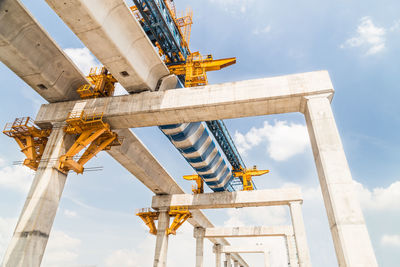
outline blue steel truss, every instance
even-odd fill
[[[229,161],[233,168],[233,170],[238,170],[245,169],[246,167],[227,129],[223,121],[221,120],[217,120],[215,121],[207,121],[206,123],[209,129],[212,133],[221,148],[226,156],[228,161]]]
[[[165,0],[132,0],[143,18],[145,23],[142,23],[142,26],[149,38],[153,44],[158,43],[166,56],[170,59],[171,63],[181,63],[185,62],[187,57],[190,53],[189,49],[182,45],[184,41],[178,27],[175,22],[164,1]],[[179,56],[183,56],[184,60]]]

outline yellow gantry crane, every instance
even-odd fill
[[[242,181],[243,187],[243,191],[250,191],[256,189],[254,188],[254,184],[252,178],[251,177],[265,175],[263,174],[269,173],[269,170],[258,170],[256,166],[254,166],[253,169],[234,170],[232,172],[234,177],[237,177],[241,179]]]
[[[101,97],[108,97],[114,95],[115,85],[117,81],[108,71],[104,66],[100,69],[96,68],[91,68],[88,76],[87,77],[91,84],[86,84],[81,86],[77,91],[81,98],[82,99],[94,98]]]
[[[169,214],[170,217],[174,217],[174,220],[166,231],[166,236],[171,234],[176,235],[176,232],[183,223],[192,216],[190,212],[187,207],[170,207]],[[140,217],[150,229],[149,232],[154,235],[158,234],[157,233],[157,229],[155,225],[155,220],[158,220],[159,212],[153,211],[149,208],[145,208],[138,211],[136,215]]]
[[[3,132],[4,134],[12,138],[14,138],[17,143],[26,157],[26,158],[22,164],[36,171],[39,165],[41,159],[50,134],[52,129],[41,129],[34,124],[33,120],[29,117],[24,117],[22,118],[18,118],[12,123],[7,123]]]

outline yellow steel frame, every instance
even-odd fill
[[[96,68],[91,68],[89,75],[87,77],[91,84],[86,84],[81,86],[77,91],[82,99],[102,97],[113,96],[115,89],[115,84],[117,81],[108,71],[104,66],[100,69]]]
[[[23,163],[26,166],[34,170],[37,170],[45,148],[49,136],[51,132],[51,129],[40,129],[34,124],[33,120],[29,117],[24,117],[22,118],[18,118],[12,123],[7,123],[4,129],[3,133],[8,136],[15,139],[15,140],[21,149],[21,152],[25,153],[26,158]]]
[[[207,74],[206,73],[210,71],[216,71],[234,64],[236,63],[236,58],[229,58],[214,60],[212,56],[208,54],[205,58],[198,52],[194,52],[187,58],[186,62],[182,64],[172,65],[168,66],[170,72],[176,75],[185,75],[185,87],[190,87],[206,85],[208,84]]]
[[[157,229],[155,225],[155,220],[158,220],[159,212],[151,211],[151,210],[147,208],[148,209],[142,209],[135,214],[140,217],[150,229],[150,234],[156,235],[157,233]]]
[[[233,176],[242,178],[243,186],[243,191],[249,191],[254,190],[254,185],[251,177],[265,175],[263,174],[269,173],[269,170],[258,170],[255,165],[253,168],[254,169],[245,169],[237,171],[233,171]]]
[[[195,194],[199,194],[204,193],[204,182],[202,178],[198,175],[187,175],[182,177],[186,180],[191,180],[196,182],[196,185],[193,185],[192,188],[192,192]]]
[[[189,211],[187,207],[170,207],[170,210],[169,215],[174,218],[173,222],[172,222],[170,227],[167,230],[166,234],[169,235],[171,234],[176,235],[176,232],[181,225],[188,219],[191,217],[191,213]]]
[[[103,121],[103,113],[97,114],[87,114],[83,111],[78,112],[70,112],[66,121],[67,125],[64,129],[65,132],[69,134],[76,134],[78,136],[74,144],[70,148],[66,154],[60,157],[58,165],[59,170],[66,173],[70,170],[72,170],[79,174],[83,173],[84,169],[83,165],[86,163],[98,153],[103,150],[108,150],[113,146],[120,145],[121,141],[118,139],[118,135],[110,130],[109,124]],[[75,159],[81,151],[87,147],[87,148],[77,161]]]
[[[187,207],[177,206],[179,207],[170,207],[169,216],[174,218],[173,222],[171,224],[168,229],[167,229],[165,234],[168,235],[172,234],[175,235],[180,226],[188,219],[192,216]],[[150,229],[149,232],[154,235],[158,234],[157,233],[157,230],[155,224],[155,220],[158,220],[159,216],[159,212],[153,211],[148,208],[147,208],[139,210],[136,214],[136,215],[140,217]]]

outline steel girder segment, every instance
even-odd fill
[[[123,0],[67,0],[63,1],[53,0],[45,0],[49,5],[61,18],[97,58],[101,61],[124,88],[131,93],[147,90],[155,90],[160,78],[169,75],[169,71],[162,61],[140,25],[136,20],[127,5]]]
[[[80,99],[75,89],[88,82],[79,70],[63,52],[61,49],[18,0],[4,0],[0,2],[0,60],[49,102],[56,102]]]

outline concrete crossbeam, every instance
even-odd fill
[[[155,90],[160,79],[165,76],[169,75],[169,71],[161,59],[137,20],[135,18],[124,0],[45,0],[49,5],[61,18],[86,46],[97,58],[113,75],[128,92],[137,92],[145,90]]]
[[[152,208],[157,209],[173,206],[187,206],[190,210],[203,209],[237,208],[244,207],[276,206],[279,205],[288,205],[294,201],[302,201],[302,196],[300,188],[285,188],[281,189],[273,189],[249,191],[221,192],[208,193],[192,195],[192,194],[157,195],[152,198]]]
[[[79,99],[76,89],[83,84],[87,83],[86,79],[79,70],[64,53],[62,50],[48,34],[37,22],[19,0],[5,0],[0,2],[0,60],[29,85],[39,94],[49,102],[56,102]]]
[[[245,245],[247,246],[222,246],[221,249],[221,253],[264,253],[264,252],[269,250],[267,247],[263,246],[256,246],[258,245],[253,246],[249,246]]]
[[[273,236],[282,236],[293,235],[293,231],[292,226],[260,226],[256,227],[226,227],[206,228],[204,233],[204,237],[209,238],[218,238],[225,237],[229,238],[238,237],[250,237]]]
[[[296,112],[303,112],[305,103],[304,97],[334,92],[328,72],[324,71],[306,73],[252,80],[199,87],[187,88],[157,92],[146,92],[139,94],[106,98],[101,98],[82,101],[86,103],[85,110],[95,110],[104,112],[104,117],[113,129],[154,126],[188,122],[203,121],[236,118],[251,116]],[[45,125],[53,122],[64,121],[67,115],[73,108],[76,102],[72,101],[63,103],[43,105],[36,118],[37,125]]]

